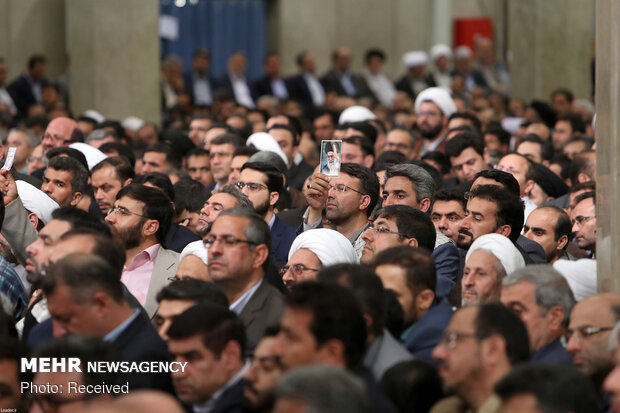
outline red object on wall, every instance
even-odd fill
[[[463,45],[470,47],[473,51],[473,41],[476,34],[493,40],[493,23],[491,18],[485,17],[479,18],[470,18],[454,19],[453,28],[453,47],[457,47]]]

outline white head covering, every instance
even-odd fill
[[[415,101],[415,109],[416,113],[419,113],[421,103],[425,101],[431,101],[437,105],[445,116],[447,117],[456,112],[457,110],[456,106],[450,94],[446,89],[439,87],[429,87],[418,94]]]
[[[430,52],[432,60],[435,61],[440,57],[443,56],[450,58],[452,57],[452,53],[451,49],[448,45],[442,44],[436,44],[431,48]]]
[[[342,263],[359,263],[357,255],[350,241],[343,235],[337,231],[325,228],[314,229],[308,230],[296,237],[291,246],[288,257],[291,258],[296,251],[303,248],[308,249],[317,255],[319,260],[323,266],[327,266]]]
[[[201,259],[207,265],[207,251],[204,245],[202,240],[198,240],[190,243],[185,246],[181,253],[179,258],[179,262],[184,258],[189,255],[193,255]]]
[[[376,118],[375,114],[367,108],[362,106],[350,106],[341,113],[338,123],[343,124],[377,119]]]
[[[481,249],[492,253],[502,264],[507,274],[509,274],[518,269],[525,267],[525,262],[520,252],[508,238],[502,235],[493,233],[494,234],[486,234],[479,237],[472,243],[467,253],[465,262],[467,262],[474,251]]]
[[[80,142],[76,142],[69,145],[69,147],[77,150],[83,153],[87,161],[88,166],[89,170],[91,169],[101,161],[109,157],[98,149],[92,146],[85,143]]]
[[[130,116],[130,117],[125,118],[121,124],[126,129],[128,129],[134,132],[136,132],[146,123],[141,119],[139,118],[134,116]]]
[[[99,112],[91,109],[92,110],[86,110],[82,115],[90,118],[94,120],[98,123],[101,123],[105,121],[105,117]]]
[[[471,49],[467,46],[465,45],[461,45],[455,49],[454,56],[458,59],[470,58],[472,57],[472,53]]]
[[[47,224],[52,220],[52,212],[60,206],[51,198],[46,194],[34,186],[27,182],[21,180],[17,180],[16,183],[18,194],[25,208],[29,211],[36,214],[40,220]]]
[[[422,51],[411,51],[404,54],[402,58],[403,65],[407,68],[410,68],[425,65],[428,63],[428,56],[426,52]]]
[[[289,164],[288,159],[280,147],[277,141],[269,134],[265,132],[259,132],[253,134],[249,136],[246,142],[246,145],[252,145],[260,151],[268,151],[273,152],[279,155],[284,161],[288,168]]]
[[[581,259],[574,261],[560,259],[553,263],[553,268],[562,274],[568,283],[575,297],[576,302],[586,297],[597,293],[597,267],[596,260],[592,259]]]

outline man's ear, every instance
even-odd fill
[[[232,368],[238,365],[239,361],[242,359],[241,348],[238,342],[231,339],[225,346],[222,350],[221,357],[229,368]]]
[[[535,184],[535,181],[533,180],[528,180],[526,183],[524,192],[526,196],[530,196],[529,195],[533,189]]]
[[[368,208],[371,200],[371,197],[368,195],[363,195],[361,198],[359,206],[359,209],[360,211],[365,210]]]
[[[501,235],[507,236],[508,238],[511,233],[511,229],[510,225],[506,224],[498,228],[495,232]]]
[[[565,316],[564,309],[559,305],[555,305],[548,310],[545,316],[547,320],[548,324],[548,329],[552,331],[561,329],[563,321]]]
[[[341,340],[335,339],[331,339],[324,342],[318,349],[318,357],[320,362],[326,364],[334,366],[339,366],[346,367],[346,363],[345,348],[344,344]]]
[[[558,244],[556,248],[558,250],[563,250],[569,240],[567,235],[562,235],[558,240]]]
[[[143,225],[142,232],[143,236],[147,237],[151,236],[155,236],[160,226],[158,221],[154,219],[147,219]]]
[[[80,192],[75,192],[72,196],[72,198],[70,202],[70,206],[75,207],[78,205],[83,196],[84,195]]]
[[[28,218],[31,223],[35,229],[35,230],[37,229],[39,224],[39,220],[38,216],[34,213],[30,212],[32,213],[28,214]]]
[[[90,307],[101,317],[105,316],[108,312],[110,308],[110,302],[111,298],[108,295],[101,291],[96,291],[91,298],[91,302]]]
[[[407,238],[406,241],[406,245],[413,247],[418,247],[418,240],[415,238]]]
[[[430,199],[426,198],[424,198],[419,204],[419,209],[423,212],[428,212],[429,209],[431,205],[431,203]]]
[[[489,361],[490,365],[496,365],[500,363],[507,358],[506,353],[506,341],[502,336],[498,334],[494,334],[486,338],[482,341],[482,348],[481,346],[482,357]]]
[[[269,197],[269,205],[272,206],[276,204],[279,199],[279,193],[274,191],[275,192],[270,192]]]
[[[263,263],[268,259],[269,255],[269,248],[264,244],[255,245],[252,251],[253,257],[252,268],[256,269],[262,267]]]
[[[124,187],[132,183],[133,181],[133,179],[131,178],[129,178],[122,183],[122,187]]]
[[[488,149],[489,148],[485,146],[483,150],[483,159],[486,164],[489,165],[491,160],[490,159],[490,155]]]
[[[435,293],[429,289],[424,289],[416,295],[415,299],[415,303],[418,314],[424,314],[431,306],[433,302],[435,297]]]

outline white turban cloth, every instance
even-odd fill
[[[344,236],[337,231],[325,228],[309,229],[298,236],[297,236],[291,246],[288,256],[290,260],[293,255],[297,250],[305,248],[316,254],[323,267],[343,263],[350,263],[354,264],[359,262],[357,255],[350,241]]]
[[[415,101],[415,112],[419,113],[421,104],[426,101],[430,101],[436,104],[442,112],[444,116],[448,117],[457,111],[456,106],[450,94],[446,89],[439,87],[430,87],[419,93]]]
[[[198,240],[190,243],[186,245],[186,246],[182,251],[179,258],[180,263],[185,257],[189,255],[193,255],[197,257],[203,261],[206,266],[207,264],[207,251],[202,240]]]
[[[268,151],[273,152],[279,155],[283,160],[288,168],[289,164],[288,159],[273,136],[265,132],[259,132],[253,134],[249,136],[246,142],[246,145],[252,145],[260,151]]]
[[[361,122],[371,120],[376,120],[376,115],[372,111],[365,107],[356,105],[349,107],[342,112],[339,118],[338,124],[342,125],[348,123]]]
[[[102,152],[97,148],[85,143],[80,142],[76,142],[69,145],[69,147],[77,150],[81,152],[86,158],[89,170],[103,160],[107,158],[107,155]]]
[[[474,251],[481,249],[491,253],[500,261],[504,268],[507,275],[508,275],[518,269],[525,267],[525,262],[522,255],[509,238],[502,235],[493,233],[494,234],[486,234],[479,237],[472,243],[467,253],[465,262],[467,262]]]
[[[52,213],[54,210],[59,208],[59,206],[55,201],[42,191],[27,182],[21,180],[17,180],[16,183],[18,195],[26,209],[36,215],[42,221],[46,224],[52,220]]]
[[[597,293],[597,267],[596,260],[583,258],[575,261],[560,259],[553,263],[553,268],[562,274],[568,283],[575,297],[577,302],[586,297]]]

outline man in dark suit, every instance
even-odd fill
[[[53,321],[53,332],[55,337],[67,335],[85,335],[97,337],[114,344],[122,354],[125,360],[140,362],[146,360],[168,362],[169,358],[166,346],[148,320],[140,310],[132,308],[124,293],[120,277],[120,267],[115,268],[102,258],[93,254],[81,253],[74,253],[63,258],[50,266],[43,284],[42,289],[47,298],[47,305]],[[128,374],[131,389],[146,388],[172,392],[171,378],[167,372],[157,374]]]
[[[340,96],[348,96],[357,98],[370,95],[363,82],[359,76],[351,73],[350,68],[352,57],[351,51],[348,48],[342,47],[335,50],[332,55],[332,59],[333,67],[321,78],[321,82],[324,88],[327,93],[334,92]]]
[[[182,371],[174,372],[172,376],[177,395],[181,401],[192,405],[193,412],[226,413],[241,413],[240,405],[243,395],[243,384],[242,377],[250,364],[245,362],[246,335],[241,319],[233,312],[219,305],[203,302],[192,307],[175,317],[168,331],[170,352],[175,361],[188,364]]]
[[[255,103],[252,96],[250,85],[245,75],[247,59],[242,53],[238,52],[230,56],[228,66],[228,72],[220,81],[220,86],[225,89],[231,92],[238,104],[246,107],[247,108],[255,108]]]
[[[300,69],[300,73],[292,77],[287,80],[287,85],[291,98],[295,99],[305,106],[311,106],[320,107],[325,105],[325,90],[318,79],[315,74],[316,68],[314,56],[305,50],[297,56],[297,63]]]
[[[250,209],[244,208],[234,208],[221,212],[212,224],[210,232],[203,240],[207,248],[209,275],[215,283],[221,286],[227,297],[232,311],[239,315],[245,326],[248,340],[248,351],[252,351],[264,333],[266,327],[278,324],[282,313],[283,301],[281,293],[264,279],[268,267],[271,244],[271,231],[263,218]]]
[[[7,88],[7,90],[16,106],[20,117],[25,117],[28,111],[28,107],[34,104],[42,102],[42,87],[47,83],[45,79],[46,65],[46,58],[42,55],[33,55],[28,59],[27,71],[12,82]]]
[[[217,88],[217,83],[209,74],[210,56],[208,51],[204,49],[196,49],[193,54],[192,65],[192,71],[184,74],[183,77],[185,90],[191,94],[194,98],[194,103],[197,105],[204,105],[211,106],[213,102],[213,93]]]
[[[281,78],[280,68],[281,68],[279,54],[271,52],[266,55],[264,63],[264,67],[265,75],[257,80],[253,84],[253,95],[255,100],[262,96],[267,95],[273,96],[282,99],[286,99],[290,96],[285,81]]]
[[[371,263],[372,267],[381,279],[385,288],[394,291],[403,310],[404,320],[404,329],[400,338],[415,358],[435,364],[431,356],[432,350],[439,342],[445,328],[448,324],[452,315],[452,308],[446,299],[437,297],[436,292],[437,279],[434,259],[426,251],[409,246],[400,246],[387,249],[377,254]]]
[[[270,226],[272,239],[271,246],[272,259],[277,268],[281,268],[288,260],[288,254],[291,245],[296,236],[296,231],[283,222],[275,215],[274,210],[275,205],[280,197],[280,193],[284,190],[282,174],[274,167],[269,164],[262,162],[246,162],[243,166],[239,178],[238,187],[252,202],[254,210]]]
[[[407,205],[423,212],[428,216],[433,199],[433,195],[435,190],[434,181],[430,174],[421,167],[411,164],[391,165],[386,171],[383,194],[384,198],[383,206],[398,205]],[[454,244],[440,232],[434,229],[435,235],[433,248],[425,247],[432,251],[432,256],[435,261],[437,270],[437,295],[443,297],[447,295],[458,278],[460,261],[458,251]],[[430,222],[432,227],[432,222],[429,217],[426,224]]]

